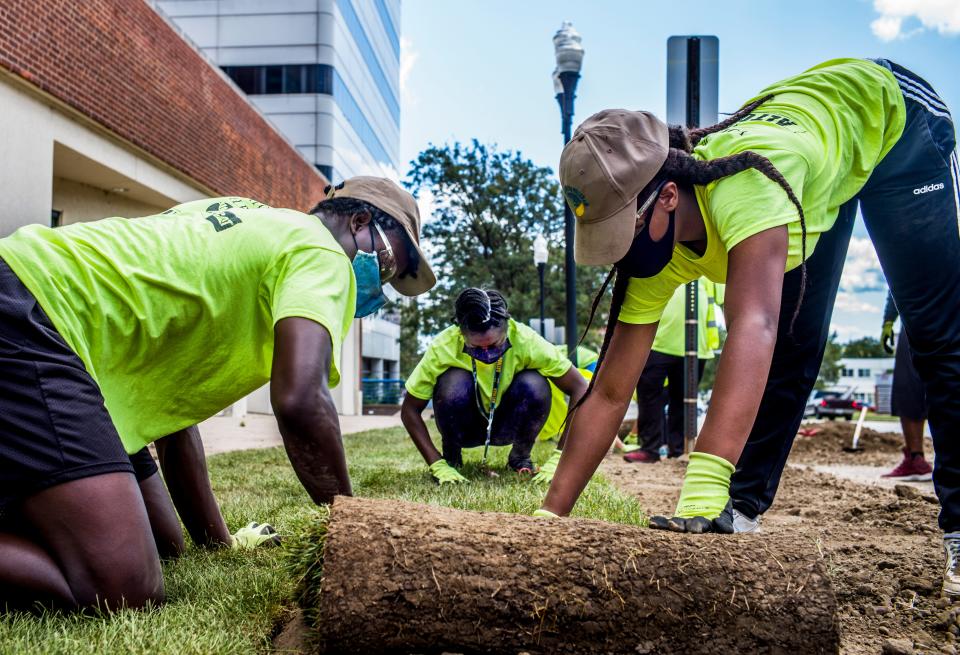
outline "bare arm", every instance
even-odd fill
[[[736,465],[754,423],[768,376],[776,342],[784,272],[787,254],[787,227],[779,227],[759,233],[738,244],[729,254],[726,300],[724,310],[728,328],[728,336],[720,359],[710,407],[695,450],[715,455]]]
[[[569,396],[569,402],[568,407],[574,407],[586,391],[588,386],[587,381],[576,367],[571,366],[565,374],[556,378],[551,378],[551,382],[555,385],[562,391]],[[570,430],[565,430],[558,444],[558,448],[562,449],[565,443],[567,434]]]
[[[441,454],[432,442],[426,425],[421,414],[429,402],[406,393],[401,408],[401,419],[403,424],[415,445],[427,464],[430,465],[442,458]]]
[[[328,374],[332,352],[331,336],[321,324],[305,318],[292,317],[280,320],[275,327],[275,344],[271,380],[271,400],[288,456],[299,479],[314,502],[319,504],[332,502],[335,495],[352,495],[340,430],[338,415],[328,388]]]
[[[231,544],[231,537],[211,488],[204,452],[198,428],[193,426],[157,440],[155,444],[160,464],[170,495],[179,515],[192,539],[198,546],[217,547]]]
[[[592,392],[573,416],[561,459],[544,503],[544,508],[561,516],[569,514],[579,496],[596,470],[612,443],[625,414],[634,389],[644,366],[655,336],[657,324],[637,325],[618,323],[603,361],[596,373]]]

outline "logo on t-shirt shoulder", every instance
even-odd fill
[[[745,115],[733,125],[721,131],[727,133],[736,133],[740,136],[745,136],[747,127],[743,124],[747,122],[763,122],[786,128],[795,133],[802,134],[806,132],[797,122],[786,116],[779,114],[767,112],[752,112]],[[705,144],[707,139],[706,137],[699,142]]]
[[[205,219],[211,223],[217,232],[223,231],[241,223],[241,219],[233,212],[228,210],[222,210],[220,211],[214,211],[206,215]],[[217,204],[215,202],[208,211]]]

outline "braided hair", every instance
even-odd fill
[[[453,322],[462,328],[475,333],[483,333],[490,329],[503,326],[510,317],[505,299],[499,291],[476,288],[467,288],[460,293],[455,302],[455,314]]]
[[[798,316],[807,281],[806,256],[806,224],[803,208],[787,180],[767,158],[750,151],[706,161],[697,160],[691,154],[695,146],[707,135],[726,129],[741,120],[758,107],[772,98],[772,93],[749,103],[723,121],[709,127],[689,129],[679,126],[669,126],[669,148],[667,158],[655,177],[640,193],[639,197],[645,197],[652,193],[661,182],[669,180],[685,186],[704,185],[752,168],[780,185],[797,210],[801,228],[801,279],[798,300],[790,322],[790,334]],[[606,354],[626,295],[629,277],[620,272],[616,265],[611,270],[594,298],[588,323],[577,345],[582,343],[591,326],[600,302],[611,280],[615,277],[607,324],[596,367],[598,372]],[[566,422],[592,392],[596,376],[590,380],[586,393],[568,411]]]

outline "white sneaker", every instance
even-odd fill
[[[945,567],[943,577],[943,592],[948,595],[955,596],[960,596],[960,533],[956,532],[944,534],[943,540],[946,559]]]
[[[752,519],[741,513],[737,509],[732,510],[734,533],[757,533],[761,532],[760,521],[762,515],[758,515],[757,517]],[[960,535],[958,535],[958,542],[960,541]],[[957,581],[960,582],[960,576]],[[960,549],[960,542],[958,546]]]

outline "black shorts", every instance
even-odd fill
[[[925,420],[927,416],[926,398],[923,383],[913,364],[906,331],[901,329],[896,347],[895,364],[891,395],[891,414],[899,417],[916,420]]]
[[[158,470],[146,448],[132,457],[128,456],[106,408],[99,388],[79,358],[69,347],[46,316],[36,300],[4,261],[0,258],[0,517],[21,500],[51,486],[95,475],[116,472],[136,473],[139,482]]]

